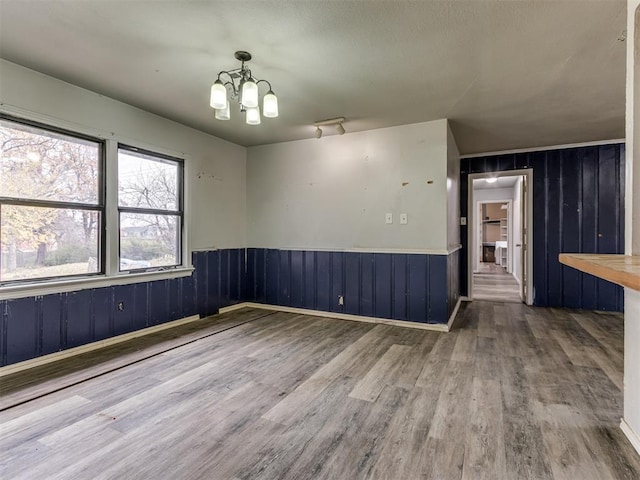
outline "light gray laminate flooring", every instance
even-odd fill
[[[461,306],[457,330],[444,333],[246,308],[1,379],[0,478],[5,479],[394,479],[640,479],[640,459],[618,427],[622,413],[623,324],[621,316],[556,309],[531,308],[521,304],[475,301]]]
[[[493,263],[485,263],[481,262],[479,271],[473,274],[473,298],[479,300],[490,300],[504,302],[512,302],[519,303],[522,301],[520,295],[520,287],[512,274],[507,273],[504,268]]]

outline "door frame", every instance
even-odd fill
[[[507,265],[506,269],[508,273],[512,273],[512,260],[511,256],[512,246],[511,238],[512,230],[512,199],[507,199],[501,200],[497,199],[495,200],[485,200],[477,201],[477,206],[480,206],[488,204],[507,204],[507,227],[508,225],[507,238],[508,244]],[[473,218],[474,223],[472,227],[476,229],[475,239],[479,240],[482,227],[482,219],[478,218]],[[473,273],[477,273],[476,267],[478,267],[480,262],[480,253],[483,249],[476,243],[476,253],[478,256],[473,264]],[[473,254],[472,259],[473,261]]]
[[[474,173],[468,175],[468,203],[467,210],[469,217],[466,224],[473,228],[467,228],[467,283],[468,299],[473,301],[473,251],[477,247],[473,233],[476,220],[476,213],[474,207],[474,197],[473,180],[492,177],[525,176],[527,188],[526,193],[526,224],[528,228],[525,235],[526,249],[525,261],[526,265],[525,272],[523,272],[523,279],[526,283],[524,303],[531,306],[533,302],[533,193],[533,168],[524,169],[510,170],[492,172]]]

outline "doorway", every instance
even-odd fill
[[[532,288],[530,278],[532,259],[530,248],[532,235],[531,228],[532,207],[530,190],[532,171],[528,169],[519,171],[496,172],[488,174],[473,174],[469,176],[469,221],[470,225],[468,242],[469,248],[469,299],[532,303]]]

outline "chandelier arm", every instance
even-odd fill
[[[257,85],[261,83],[262,82],[266,83],[268,86],[269,91],[272,91],[272,88],[270,82],[266,80],[260,79],[261,80],[256,80],[256,82],[255,82]]]
[[[223,74],[226,75],[230,78],[231,78],[231,75],[232,71],[220,71],[218,74],[218,80],[221,80],[221,77]]]
[[[234,96],[238,96],[238,89],[234,81],[233,74],[236,73],[243,73],[241,68],[227,71],[220,71],[218,74],[218,80],[222,81],[221,78],[225,74],[229,79],[221,83],[226,86],[230,86]]]
[[[230,80],[223,83],[223,84],[226,88],[226,86],[230,86],[234,96],[237,96],[237,90],[233,81]]]

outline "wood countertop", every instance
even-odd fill
[[[600,254],[582,254],[562,253],[558,255],[560,263],[570,266],[584,272],[628,288],[640,291],[640,255]]]

